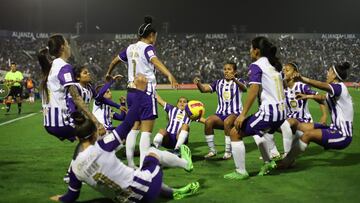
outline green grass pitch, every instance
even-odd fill
[[[217,157],[211,160],[204,160],[203,156],[207,153],[208,148],[205,142],[202,124],[192,122],[191,126],[189,146],[192,150],[194,163],[194,171],[190,174],[180,169],[164,169],[164,182],[171,186],[181,186],[189,182],[197,180],[201,182],[201,191],[195,196],[178,202],[314,202],[360,202],[360,142],[358,138],[360,134],[360,129],[357,125],[360,121],[360,92],[351,89],[354,104],[355,116],[354,120],[353,141],[347,149],[339,151],[331,150],[325,151],[319,146],[312,143],[304,154],[297,159],[295,168],[285,171],[278,171],[271,175],[263,177],[255,176],[263,162],[259,158],[260,153],[251,137],[245,138],[246,148],[246,167],[252,178],[244,181],[231,181],[223,179],[223,175],[234,170],[234,163],[232,159],[225,161],[221,160],[224,149],[224,133],[218,129],[215,133],[217,149],[219,153]],[[63,194],[68,187],[63,183],[62,178],[69,164],[75,144],[67,142],[61,142],[54,137],[47,134],[43,127],[42,115],[40,111],[40,101],[33,105],[24,104],[22,117],[35,111],[36,115],[3,125],[1,123],[17,118],[17,105],[12,105],[12,114],[5,116],[5,111],[1,110],[0,117],[0,202],[8,203],[17,202],[29,202],[33,203],[50,202],[49,197],[56,194]],[[202,94],[197,91],[184,90],[180,91],[160,90],[159,94],[171,104],[175,104],[179,96],[184,96],[201,101],[205,104],[207,117],[215,112],[217,101],[215,94]],[[106,202],[99,193],[84,185],[78,202]],[[153,133],[153,137],[159,129],[166,127],[166,119],[164,111],[159,107],[159,115]],[[310,109],[315,120],[319,120],[319,109],[317,104],[311,100]],[[282,151],[282,137],[277,133],[275,137],[279,151]],[[125,95],[125,91],[114,91],[113,96],[117,99],[121,95]],[[119,152],[119,157],[124,160],[124,152]],[[160,198],[160,202],[169,201]]]

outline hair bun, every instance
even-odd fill
[[[149,24],[152,23],[152,19],[153,20],[151,16],[145,16],[144,19],[145,24]]]
[[[75,125],[79,125],[83,124],[86,120],[85,116],[80,112],[76,111],[77,112],[73,112],[71,115],[72,119],[73,117],[74,123]]]
[[[346,62],[344,62],[341,66],[343,70],[346,70],[350,68],[350,63]]]

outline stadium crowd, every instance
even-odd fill
[[[250,63],[248,41],[250,40],[241,38],[231,37],[224,39],[207,39],[198,35],[181,35],[181,37],[175,34],[163,35],[160,34],[158,42],[156,45],[157,54],[171,70],[180,83],[191,83],[194,76],[201,76],[203,82],[210,82],[219,78],[222,73],[222,67],[225,61],[233,61],[238,65],[241,78],[245,76],[247,67]],[[353,70],[348,80],[358,82],[360,71],[360,38],[344,39],[298,39],[291,37],[280,37],[272,40],[279,48],[280,58],[283,63],[290,61],[297,61],[301,66],[300,70],[304,75],[321,80],[325,79],[327,67],[335,61],[343,60],[344,58],[351,63]],[[71,59],[75,62],[82,63],[87,63],[89,67],[97,78],[92,81],[100,81],[101,77],[104,76],[108,66],[114,56],[128,44],[137,39],[109,40],[83,40],[81,38],[70,40],[74,57]],[[37,50],[45,46],[46,40],[36,39],[0,38],[0,66],[2,71],[8,71],[8,60],[15,61],[18,65],[20,70],[26,75],[31,74],[36,82],[40,80],[39,67],[36,57]],[[167,79],[159,75],[158,79],[158,83],[167,83]],[[119,68],[118,73],[125,75],[127,70],[124,65],[124,68]]]

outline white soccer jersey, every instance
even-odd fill
[[[353,126],[353,115],[354,115],[352,98],[351,97],[345,84],[341,82],[342,83],[331,83],[330,86],[332,90],[331,94],[327,93],[327,99],[326,99],[329,109],[331,113],[331,123],[330,128],[334,128],[340,131],[341,131],[344,136],[352,136]]]
[[[256,116],[260,117],[265,121],[280,121],[285,119],[286,117],[285,98],[281,75],[270,63],[266,57],[261,57],[255,62],[250,65],[249,70],[249,84],[261,84],[260,103],[259,111],[256,114]]]
[[[133,82],[136,75],[136,74],[140,73],[146,76],[146,77],[151,85],[151,86],[155,87],[156,85],[155,68],[153,64],[150,62],[151,58],[156,57],[154,47],[141,41],[138,41],[137,43],[129,45],[126,50],[123,51],[118,55],[119,59],[123,61],[128,63],[128,82]]]
[[[106,104],[100,103],[97,104],[96,100],[95,102],[94,100],[92,112],[99,122],[104,125],[105,128],[107,129],[112,127],[112,118],[111,120],[112,114],[112,110],[110,106]]]
[[[72,169],[76,176],[79,180],[85,182],[95,189],[105,194],[109,194],[111,192],[115,192],[111,188],[111,186],[118,186],[122,189],[126,189],[130,186],[133,181],[134,175],[134,169],[128,167],[119,160],[115,155],[115,151],[103,149],[98,142],[93,145],[89,146],[86,150],[78,154],[78,155],[72,164]],[[112,133],[105,136],[103,140],[105,144],[113,141],[116,139],[114,134]],[[98,184],[101,182],[105,182],[104,185]]]
[[[42,104],[43,108],[44,120],[44,126],[59,127],[66,125],[69,125],[69,113],[65,98],[66,96],[65,87],[75,84],[72,66],[64,61],[62,58],[58,58],[53,61],[48,77],[47,86],[49,99],[48,97],[48,104],[43,100]]]

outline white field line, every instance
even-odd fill
[[[15,122],[15,121],[30,117],[35,115],[36,114],[38,113],[31,113],[31,114],[21,117],[14,119],[1,123],[0,122],[0,126],[1,126]]]

